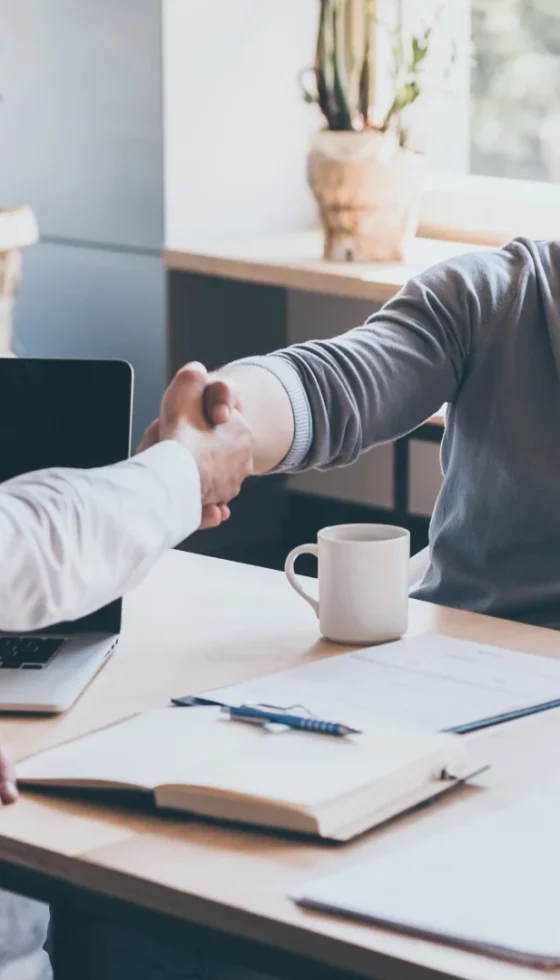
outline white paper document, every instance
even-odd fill
[[[290,896],[300,904],[324,911],[333,912],[412,934],[532,965],[551,968],[560,966],[560,795],[546,794],[475,820],[451,831],[432,836],[338,874],[311,883]]]
[[[524,708],[560,699],[560,661],[438,635],[427,635],[358,650],[350,654],[338,655],[297,668],[205,693],[227,704],[255,703],[272,705],[284,708],[301,707],[326,720],[358,723],[361,717],[387,718],[418,727],[449,729]]]

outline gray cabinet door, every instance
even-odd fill
[[[0,146],[0,205],[30,203],[36,211],[43,236],[152,249],[160,248],[163,241],[163,222],[161,0],[0,0]]]
[[[111,357],[127,359],[134,367],[135,378],[134,440],[138,441],[145,426],[156,415],[165,380],[164,309],[165,305],[165,281],[161,261],[151,256],[110,252],[103,250],[45,244],[39,244],[25,253],[23,282],[16,307],[14,351],[21,356],[88,357]]]

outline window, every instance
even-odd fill
[[[560,0],[471,0],[471,37],[473,61],[471,70],[470,131],[470,173],[537,181],[560,182]]]
[[[499,245],[515,235],[560,239],[560,0],[445,0],[452,12],[450,20],[459,57],[452,108],[439,128],[432,158],[433,172],[430,186],[423,205],[420,234]]]

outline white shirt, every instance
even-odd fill
[[[0,630],[15,632],[37,630],[47,625],[87,615],[136,586],[165,550],[176,545],[197,528],[201,518],[201,493],[198,471],[193,456],[177,442],[165,441],[120,464],[89,470],[51,469],[28,474],[0,484]]]

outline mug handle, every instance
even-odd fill
[[[314,610],[317,616],[319,616],[319,602],[310,595],[299,582],[294,566],[298,557],[304,554],[310,554],[318,558],[318,547],[314,544],[306,544],[294,548],[289,554],[286,559],[284,569],[289,583],[292,587]]]

